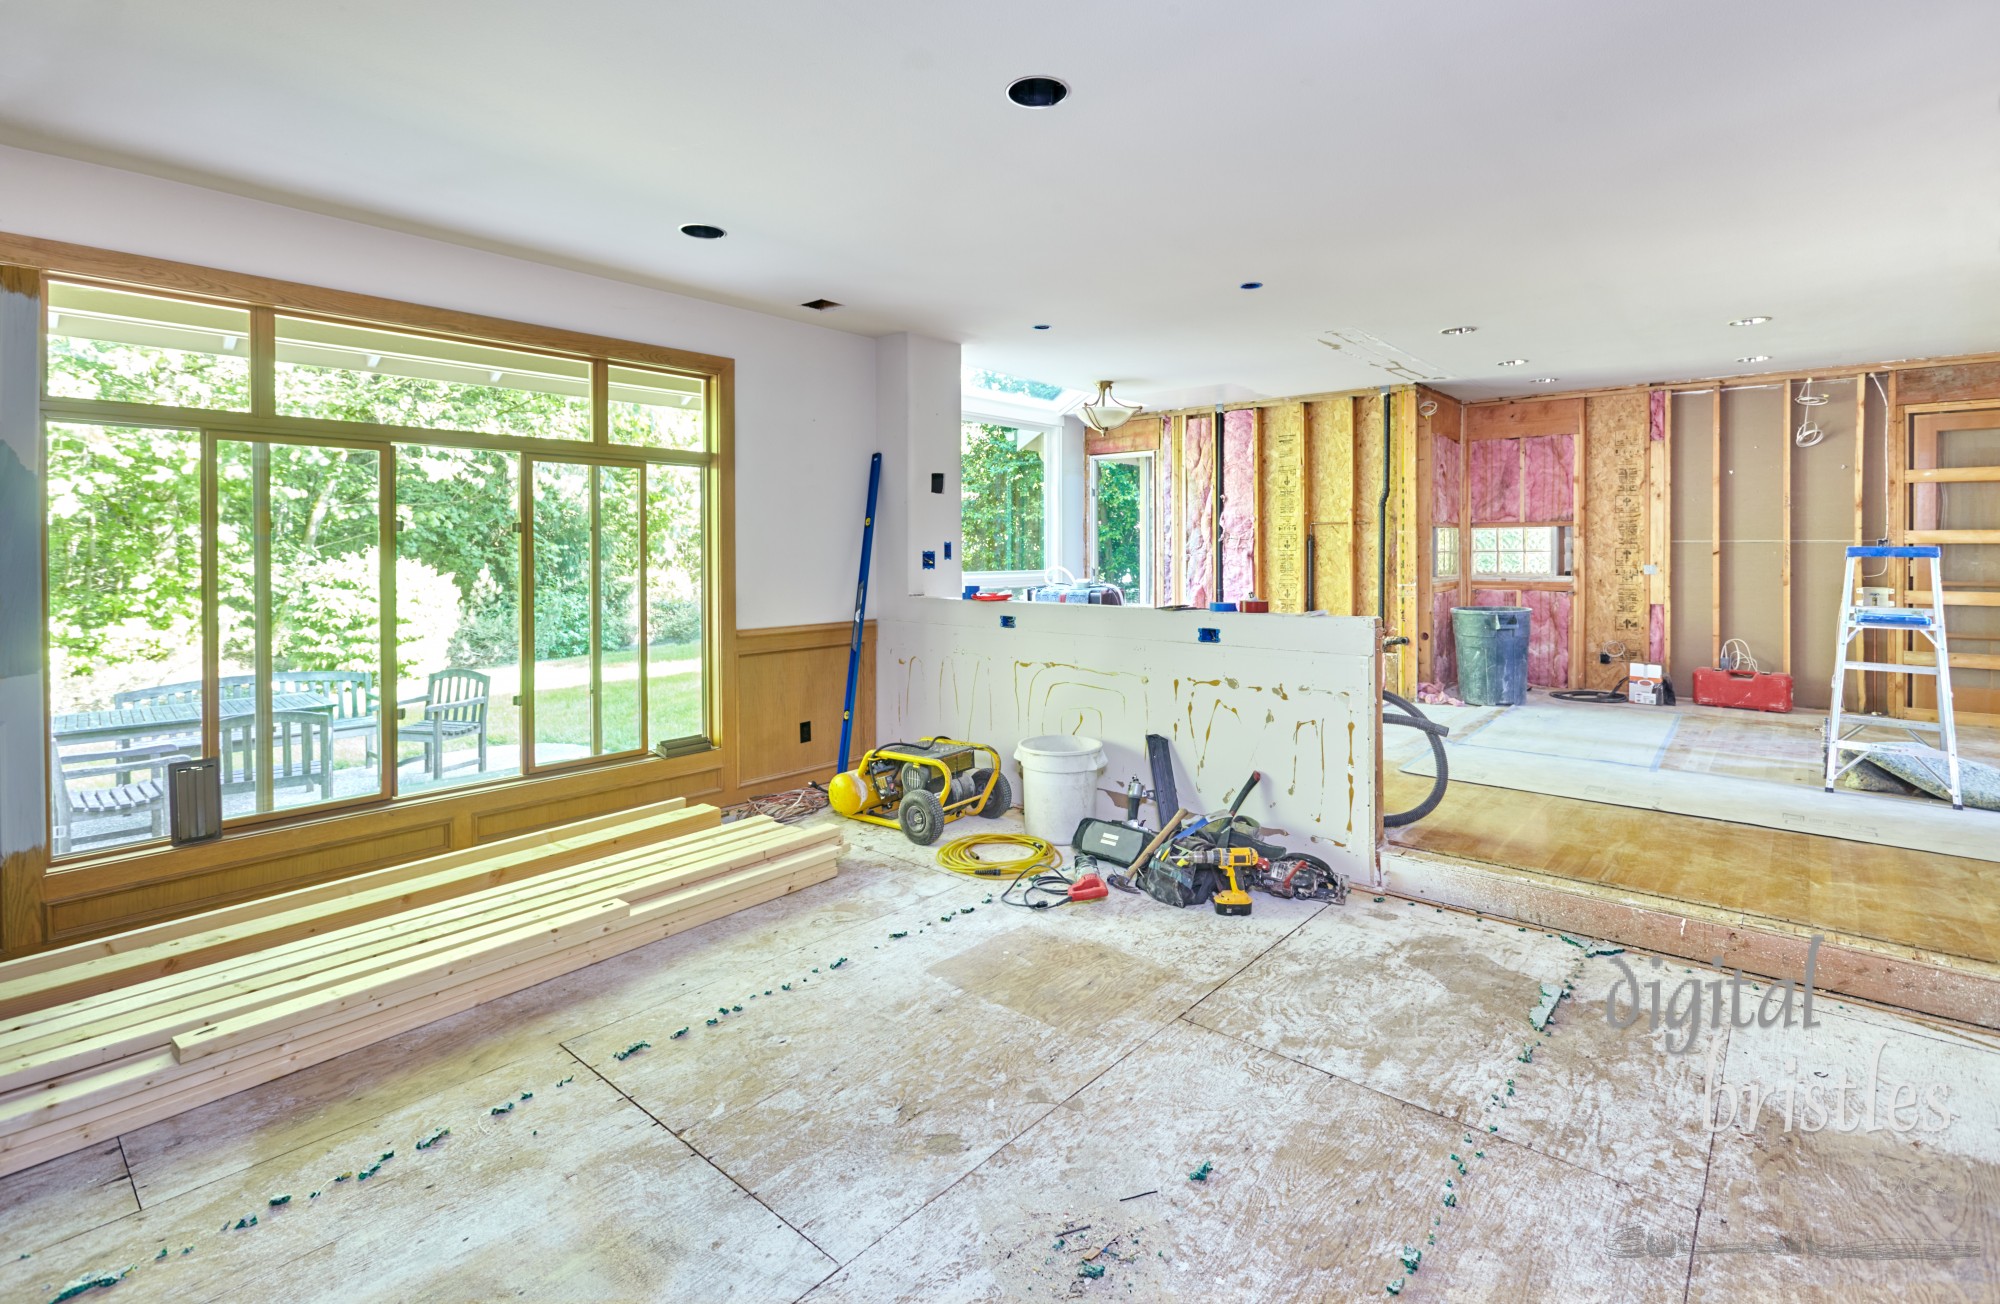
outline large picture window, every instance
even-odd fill
[[[980,576],[1003,584],[1039,581],[1047,564],[1049,449],[1053,436],[1051,431],[968,419],[962,423],[962,464],[961,469],[963,565],[968,577]]]
[[[710,507],[717,490],[716,375],[586,351],[566,353],[375,323],[336,320],[53,277],[47,283],[44,416],[48,477],[51,842],[56,855],[86,854],[164,838],[167,768],[180,759],[215,758],[222,774],[224,826],[550,771],[612,757],[706,749],[713,712]]]

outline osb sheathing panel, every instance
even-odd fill
[[[1354,551],[1356,544],[1355,512],[1354,401],[1347,398],[1317,400],[1306,404],[1310,528],[1315,542],[1315,608],[1334,614],[1355,614]]]
[[[1389,632],[1408,640],[1396,648],[1391,679],[1396,691],[1406,694],[1415,692],[1419,654],[1419,638],[1425,623],[1421,603],[1424,589],[1418,569],[1425,556],[1419,542],[1418,420],[1414,390],[1404,387],[1389,397],[1392,435],[1392,491],[1389,504],[1387,584],[1390,588]]]
[[[1764,671],[1780,671],[1784,628],[1781,574],[1784,519],[1782,487],[1785,461],[1791,442],[1785,419],[1783,387],[1725,390],[1722,401],[1722,639],[1744,641]]]
[[[1308,521],[1309,493],[1306,477],[1306,422],[1304,404],[1287,404],[1262,410],[1259,442],[1261,503],[1259,560],[1260,586],[1273,611],[1295,613],[1304,610],[1304,543]]]
[[[1589,398],[1587,412],[1586,500],[1591,506],[1581,543],[1587,560],[1584,578],[1584,686],[1606,690],[1625,676],[1624,664],[1600,665],[1596,654],[1608,644],[1623,644],[1629,653],[1643,661],[1647,650],[1649,621],[1648,579],[1642,567],[1656,560],[1649,555],[1648,464],[1649,395],[1643,390]]]
[[[1792,594],[1794,698],[1797,706],[1823,709],[1829,704],[1846,548],[1852,540],[1854,528],[1854,462],[1856,451],[1854,383],[1837,381],[1816,384],[1813,392],[1829,396],[1827,404],[1811,407],[1795,404],[1790,422],[1794,428],[1809,417],[1825,433],[1816,446],[1792,449]]]
[[[1676,688],[1691,701],[1693,667],[1707,663],[1711,641],[1711,519],[1710,515],[1711,453],[1711,394],[1675,394],[1672,399],[1671,451],[1672,631],[1673,662],[1668,668]]]

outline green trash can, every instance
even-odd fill
[[[1531,610],[1520,606],[1453,607],[1451,613],[1459,677],[1459,696],[1471,705],[1515,705],[1526,701],[1528,657]]]

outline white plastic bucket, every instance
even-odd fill
[[[1060,846],[1068,846],[1080,821],[1096,812],[1096,779],[1107,763],[1099,740],[1065,735],[1045,735],[1022,740],[1014,754],[1022,775],[1022,805],[1026,832]]]

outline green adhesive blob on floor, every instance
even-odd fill
[[[614,1052],[614,1060],[623,1061],[642,1050],[652,1047],[649,1041],[642,1040],[633,1043],[621,1051]],[[714,1024],[717,1020],[711,1019],[709,1023]]]
[[[1189,1180],[1197,1182],[1205,1182],[1214,1170],[1211,1161],[1204,1161],[1199,1167],[1188,1174]]]
[[[1085,1263],[1079,1269],[1078,1276],[1082,1278],[1095,1279],[1102,1278],[1106,1272],[1103,1265],[1092,1263]]]
[[[133,1268],[129,1267],[118,1273],[88,1273],[68,1285],[51,1298],[50,1304],[57,1304],[61,1301],[72,1299],[88,1291],[99,1288],[109,1288],[119,1283]]]
[[[774,993],[769,989],[765,989],[762,994],[768,997]]]
[[[1385,1286],[1385,1291],[1388,1295],[1397,1296],[1401,1294],[1407,1278],[1400,1278],[1390,1283]]]
[[[520,1101],[524,1101],[531,1100],[533,1097],[533,1092],[522,1092],[519,1096]]]
[[[381,1161],[387,1161],[393,1158],[395,1154],[395,1150],[390,1150],[381,1153],[379,1157]]]
[[[969,906],[960,909],[957,913],[964,914],[969,914],[975,912],[975,907]]]
[[[811,973],[816,974],[820,972],[819,968],[815,967],[811,969]]]
[[[892,940],[907,938],[908,934],[907,930],[893,932],[889,935]]]
[[[739,1004],[732,1007],[732,1012],[742,1012],[743,1006]]]
[[[416,1143],[417,1149],[422,1150],[431,1148],[437,1144],[450,1133],[450,1129],[441,1127],[434,1130]]]
[[[1443,1197],[1442,1203],[1447,1207],[1455,1207],[1457,1200],[1456,1193],[1452,1192],[1446,1192]]]
[[[234,1229],[244,1229],[258,1225],[258,1218],[254,1214],[246,1218],[240,1219],[234,1224]]]
[[[1477,1150],[1473,1153],[1475,1158],[1484,1158],[1484,1150]]]
[[[718,1025],[719,1019],[712,1017],[708,1017],[705,1022],[705,1026],[713,1027]]]
[[[1487,1129],[1490,1134],[1496,1133],[1500,1130],[1497,1124],[1490,1124]]]
[[[1384,903],[1386,897],[1380,896],[1373,897],[1373,903]]]
[[[1417,1272],[1423,1256],[1421,1251],[1412,1246],[1405,1246],[1400,1256],[1400,1260],[1409,1274]]]
[[[509,1101],[501,1105],[495,1106],[489,1109],[489,1114],[494,1116],[507,1114],[512,1112],[515,1107],[515,1102]]]
[[[835,970],[843,966],[847,963],[847,957],[842,956],[829,967]]]
[[[559,1081],[556,1085],[559,1088],[570,1084],[574,1079],[573,1074]]]
[[[791,984],[786,983],[781,985],[781,989],[785,991],[793,990]]]
[[[168,1257],[168,1251],[166,1248],[162,1247],[156,1255],[156,1261],[164,1259]]]
[[[728,1007],[718,1007],[717,1013],[720,1015],[725,1015],[730,1012]]]
[[[992,904],[993,898],[990,894],[982,899],[982,904]]]
[[[336,1177],[335,1182],[338,1183],[348,1181],[354,1177],[354,1173],[350,1171],[344,1172]]]
[[[280,1207],[289,1204],[293,1197],[289,1194],[279,1194],[269,1198],[268,1204],[272,1207]]]
[[[686,1037],[690,1031],[689,1027],[684,1026],[670,1035],[670,1039],[680,1039]]]

